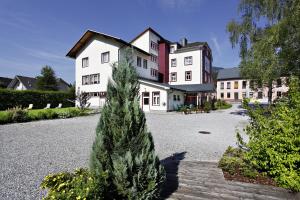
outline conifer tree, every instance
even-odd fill
[[[56,76],[54,70],[49,66],[44,66],[41,71],[41,75],[36,77],[37,79],[36,85],[38,90],[45,90],[54,91],[58,90],[58,86]]]
[[[102,110],[100,119],[96,131],[96,137],[92,149],[90,160],[90,169],[96,178],[101,176],[104,172],[108,174],[106,188],[103,189],[105,199],[159,199],[160,188],[165,178],[165,173],[163,168],[160,164],[159,160],[155,153],[153,140],[151,134],[147,129],[145,115],[139,105],[139,84],[136,72],[131,62],[131,55],[127,49],[123,60],[117,64],[113,65],[112,80],[109,81],[107,88],[107,96],[106,103]]]

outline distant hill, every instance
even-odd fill
[[[225,68],[213,66],[212,68],[213,72],[217,72]]]

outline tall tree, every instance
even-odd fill
[[[41,76],[37,76],[37,83],[36,83],[38,91],[39,90],[50,90],[48,91],[54,90],[52,91],[58,90],[58,86],[56,76],[54,71],[50,66],[46,66],[42,68],[41,72]]]
[[[105,199],[159,199],[160,187],[164,179],[164,171],[160,164],[159,160],[155,153],[153,140],[151,134],[147,129],[145,115],[139,105],[139,84],[136,72],[130,61],[130,54],[125,56],[126,58],[117,65],[113,65],[112,80],[108,82],[107,91],[107,98],[106,103],[102,110],[100,120],[96,132],[96,137],[92,149],[90,161],[90,169],[95,175],[100,177],[104,172],[108,172],[108,185],[105,189]]]
[[[248,79],[253,79],[259,81],[265,86],[269,88],[268,98],[270,103],[272,96],[272,82],[282,76],[296,75],[299,76],[300,72],[299,68],[300,64],[300,0],[241,0],[239,7],[239,11],[241,15],[241,21],[232,20],[227,26],[227,29],[230,34],[230,40],[233,46],[240,45],[240,55],[242,59],[240,64],[242,76]]]

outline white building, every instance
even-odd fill
[[[264,103],[268,103],[268,88],[264,87],[253,81],[243,79],[240,74],[240,69],[236,67],[237,68],[229,68],[220,70],[218,74],[217,83],[217,99],[220,99],[233,102],[234,101],[241,101],[245,98],[249,98],[252,101],[258,101]],[[285,77],[273,82],[272,93],[272,101],[286,94],[289,89],[285,83],[286,81]]]
[[[211,51],[207,43],[194,43],[188,44],[185,39],[185,43],[177,45],[177,50],[170,54],[170,48],[174,44],[165,39],[152,29],[148,28],[140,34],[129,43],[119,38],[102,33],[89,30],[86,32],[68,53],[67,56],[75,59],[76,90],[82,92],[89,92],[92,96],[90,102],[93,107],[104,106],[105,100],[107,83],[112,74],[112,70],[111,65],[119,61],[124,54],[125,48],[130,47],[133,49],[133,63],[140,78],[140,89],[141,107],[146,111],[158,110],[163,111],[174,110],[180,105],[192,103],[199,106],[202,101],[207,98],[207,94],[214,91],[213,85],[211,84],[211,64],[212,60]],[[170,68],[169,64],[171,57],[180,60],[184,60],[185,56],[192,57],[192,62],[189,67],[179,64],[176,67],[178,75],[189,69],[193,75],[192,80],[185,80],[182,76],[177,83],[169,81],[169,78],[173,72]]]

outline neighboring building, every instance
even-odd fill
[[[243,79],[240,74],[240,69],[236,67],[237,68],[227,68],[219,71],[217,81],[217,99],[220,99],[228,101],[241,101],[245,98],[249,98],[253,101],[268,102],[268,88],[260,86],[261,85],[253,81]],[[288,88],[285,83],[287,79],[281,78],[276,81],[275,80],[273,84],[272,97],[272,101],[284,95],[288,90]]]
[[[7,87],[12,80],[11,78],[1,77],[0,78],[0,88],[7,88]]]
[[[127,42],[119,38],[102,33],[88,30],[67,54],[68,57],[75,59],[76,91],[84,92],[88,92],[93,96],[90,100],[91,106],[96,107],[103,106],[105,102],[107,84],[112,74],[111,64],[116,63],[124,56],[125,49],[129,47],[133,49],[133,64],[140,78],[140,90],[141,106],[145,111],[156,110],[175,110],[179,105],[186,104],[191,104],[200,105],[214,90],[213,84],[211,84],[211,64],[212,60],[211,51],[207,43],[194,43],[188,44],[187,39],[183,44],[171,43],[151,28],[147,28],[130,42]],[[176,70],[171,66],[171,59],[177,59]],[[174,81],[172,74],[176,71],[178,74],[178,81]],[[184,61],[188,62],[188,66],[184,66]],[[176,51],[173,51],[174,44],[176,45]]]
[[[14,79],[13,78],[7,87],[7,88],[17,90],[36,90],[36,83],[37,79],[32,77],[21,76],[17,75]],[[70,87],[71,86],[62,79],[60,78],[57,79],[58,89],[60,91],[68,91],[68,90]]]

